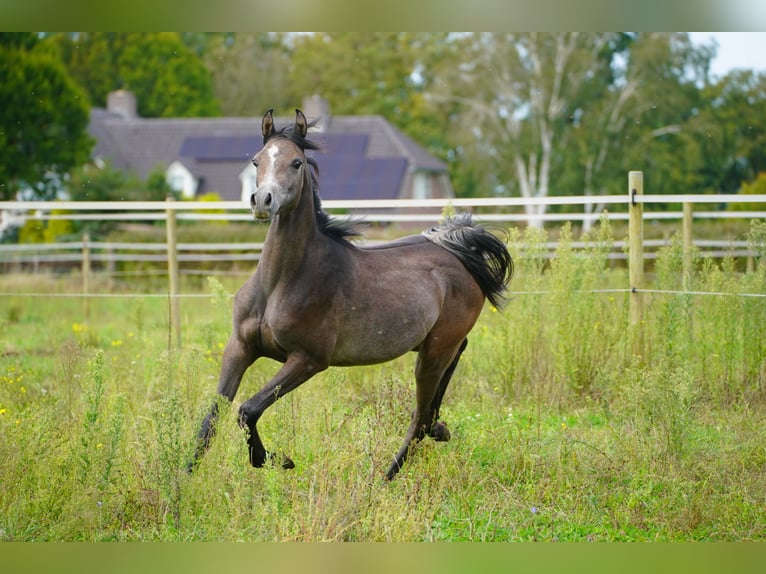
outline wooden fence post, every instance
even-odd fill
[[[91,264],[90,257],[90,248],[89,243],[90,237],[88,232],[85,232],[82,237],[82,267],[81,271],[82,277],[82,288],[84,300],[84,313],[87,320],[89,318],[90,310],[89,300]]]
[[[692,257],[693,239],[692,235],[693,221],[693,204],[686,201],[683,205],[682,234],[683,248],[683,272],[682,283],[684,291],[688,290],[690,286],[691,275],[692,271]]]
[[[642,290],[644,285],[643,229],[643,203],[636,201],[637,197],[643,195],[643,173],[639,171],[630,171],[629,176],[629,277],[631,291],[630,296],[630,316],[631,344],[633,354],[639,356],[643,355],[643,296]]]
[[[173,339],[175,339],[176,348],[180,349],[181,345],[181,328],[180,313],[179,286],[179,273],[177,253],[177,242],[176,213],[174,209],[166,209],[166,225],[167,257],[169,284],[169,309],[170,313],[169,322],[168,348],[171,348]],[[174,201],[173,196],[169,196],[165,199],[168,203]]]

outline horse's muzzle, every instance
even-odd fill
[[[255,219],[260,220],[270,220],[274,214],[275,208],[275,203],[273,199],[273,195],[271,191],[263,189],[258,189],[251,195],[250,202],[251,210]]]

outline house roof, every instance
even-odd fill
[[[181,161],[200,182],[198,193],[217,192],[224,200],[239,200],[241,191],[239,175],[261,147],[261,118],[149,118],[131,117],[101,109],[92,109],[89,131],[95,141],[93,155],[110,161],[115,168],[131,172],[143,179],[158,169],[164,171],[174,161]],[[331,118],[325,130],[311,135],[321,146],[321,150],[310,152],[320,165],[320,194],[325,199],[378,199],[399,197],[407,171],[446,172],[448,167],[380,116],[337,116]],[[276,118],[277,126],[292,120]]]

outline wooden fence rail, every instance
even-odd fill
[[[667,244],[663,240],[643,240],[643,222],[647,220],[681,220],[682,236],[686,254],[691,253],[690,247],[707,248],[709,257],[733,253],[743,256],[753,256],[746,241],[695,241],[692,236],[693,220],[723,218],[766,219],[766,210],[746,211],[694,210],[694,204],[721,205],[734,203],[763,204],[766,208],[766,194],[756,195],[711,194],[707,195],[653,195],[644,193],[642,172],[633,171],[628,174],[628,193],[609,196],[579,196],[532,198],[463,198],[420,200],[386,200],[322,201],[326,211],[351,213],[353,217],[372,222],[434,222],[441,219],[444,208],[476,210],[475,219],[480,222],[504,222],[527,221],[525,213],[508,213],[503,210],[531,205],[562,206],[581,206],[584,211],[576,213],[548,213],[538,217],[540,221],[567,221],[592,223],[602,217],[615,221],[629,221],[628,255],[630,302],[630,327],[633,333],[633,352],[640,355],[643,347],[641,326],[643,319],[643,277],[645,260],[655,255],[646,249]],[[178,220],[198,220],[251,221],[249,207],[241,202],[227,201],[216,202],[158,201],[140,202],[0,201],[0,227],[32,220],[166,221],[166,243],[93,242],[86,234],[80,242],[34,245],[0,245],[0,263],[81,263],[84,295],[90,292],[89,278],[93,262],[140,261],[166,262],[171,320],[171,335],[176,345],[180,345],[179,262],[200,261],[258,261],[263,243],[178,243],[176,231]],[[625,258],[625,242],[615,241],[610,258]],[[643,208],[648,204],[679,206],[675,211],[648,211]],[[685,262],[684,277],[688,276],[690,260]],[[120,250],[139,251],[144,253],[115,253]],[[617,206],[616,210],[604,212],[606,206]],[[557,245],[552,242],[546,245],[553,250]],[[576,242],[575,247],[587,245],[582,242]]]

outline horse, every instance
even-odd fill
[[[271,109],[262,118],[263,147],[251,160],[257,169],[256,188],[249,201],[254,220],[271,223],[256,270],[234,296],[231,334],[223,353],[217,391],[218,397],[202,422],[189,472],[195,468],[214,434],[219,405],[233,402],[245,372],[258,358],[266,357],[283,363],[276,374],[239,408],[238,422],[246,432],[250,465],[261,468],[268,460],[291,469],[295,463],[285,455],[279,460],[266,451],[255,425],[270,405],[329,367],[384,363],[412,351],[416,352],[415,370],[416,405],[403,443],[384,476],[390,481],[400,470],[412,447],[427,435],[438,441],[448,441],[451,434],[439,415],[445,392],[467,343],[467,336],[481,313],[485,299],[499,307],[513,272],[513,263],[504,242],[484,227],[472,224],[470,213],[452,218],[420,234],[373,246],[360,246],[350,239],[357,234],[354,222],[331,217],[322,209],[318,189],[318,162],[305,154],[320,147],[306,136],[312,125],[298,108],[294,122],[276,130]]]

